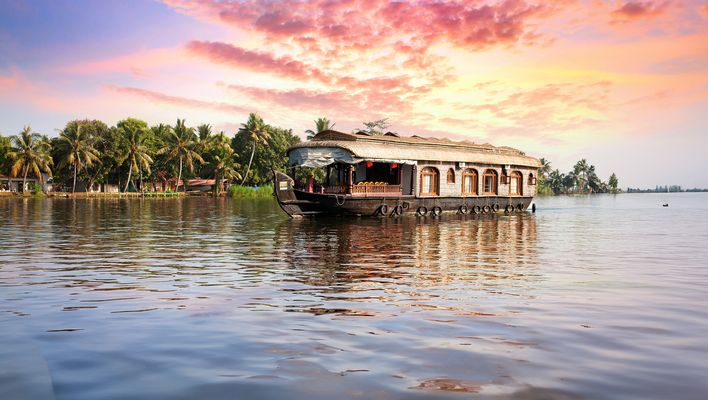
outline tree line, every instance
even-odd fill
[[[662,186],[658,185],[653,189],[628,188],[626,193],[667,193],[690,192],[708,192],[708,189],[700,188],[695,188],[685,189],[680,185],[676,185]]]
[[[582,159],[575,164],[572,170],[566,173],[562,173],[557,169],[553,170],[549,161],[541,157],[541,166],[538,172],[538,190],[540,194],[559,194],[618,193],[621,191],[618,187],[618,178],[613,172],[606,182],[602,181],[595,172],[595,166],[588,163],[586,159]]]
[[[258,114],[252,113],[234,136],[222,132],[215,133],[210,124],[202,124],[195,127],[188,126],[184,119],[178,119],[174,125],[160,124],[149,126],[147,122],[133,118],[126,118],[111,126],[99,120],[72,120],[53,138],[35,132],[28,126],[16,135],[8,137],[0,135],[0,174],[23,178],[23,190],[28,176],[43,180],[43,174],[53,177],[54,184],[74,193],[78,182],[84,182],[87,189],[102,183],[117,184],[121,191],[158,191],[169,190],[171,181],[177,189],[178,183],[194,178],[215,179],[214,194],[219,195],[222,181],[238,182],[242,185],[262,185],[270,183],[270,170],[284,168],[287,162],[286,149],[301,140],[291,130],[269,125]],[[186,185],[182,185],[180,190],[186,190]]]

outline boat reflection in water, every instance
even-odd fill
[[[380,309],[382,303],[391,302],[397,306],[443,308],[479,313],[478,305],[471,303],[470,299],[480,296],[515,294],[538,279],[536,248],[536,221],[532,214],[508,216],[446,216],[442,218],[407,218],[376,220],[369,219],[289,220],[279,225],[275,235],[277,256],[294,271],[289,274],[294,280],[312,286],[304,289],[309,292],[334,293],[353,293],[377,290],[376,302],[367,302],[371,297],[361,297],[361,310],[325,310],[318,308],[309,311],[317,312],[365,313],[369,311],[394,312],[389,309]],[[403,293],[409,293],[415,298],[415,302],[405,302],[401,297]],[[431,290],[421,292],[426,287]]]
[[[507,216],[489,215],[484,216],[454,215],[439,218],[357,219],[307,219],[286,221],[277,227],[275,236],[278,259],[291,269],[289,290],[293,299],[287,310],[319,315],[330,314],[333,319],[324,330],[328,341],[345,344],[350,341],[339,336],[355,335],[360,343],[353,345],[371,362],[363,364],[369,372],[389,372],[380,377],[383,381],[406,382],[405,387],[440,394],[448,392],[486,393],[493,395],[544,396],[548,398],[574,398],[566,394],[521,384],[514,378],[517,368],[525,363],[524,355],[538,345],[522,331],[513,327],[523,308],[533,301],[533,287],[543,280],[538,268],[536,218],[531,213]],[[362,340],[362,335],[373,335],[371,339]]]

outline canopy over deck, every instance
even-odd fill
[[[388,163],[411,164],[416,164],[416,160],[402,160],[387,158],[366,157],[366,158],[359,157],[354,153],[347,149],[339,147],[321,147],[309,147],[291,148],[288,153],[290,165],[295,165],[309,167],[322,167],[336,163],[357,164],[366,160]]]
[[[415,136],[411,137],[401,137],[390,134],[373,136],[358,134],[351,134],[328,130],[318,134],[310,141],[299,143],[288,149],[289,164],[311,167],[322,167],[336,162],[354,164],[364,161],[393,162],[403,164],[415,164],[420,161],[459,162],[482,164],[510,165],[539,168],[540,164],[538,159],[527,156],[521,151],[508,147],[497,147],[487,144],[477,144],[469,142],[456,142],[446,139],[423,138]]]

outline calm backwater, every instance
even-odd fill
[[[708,194],[633,194],[609,196],[539,198],[537,214],[487,217],[446,216],[438,218],[288,220],[274,202],[200,198],[136,200],[0,199],[0,399],[470,399],[708,399]]]

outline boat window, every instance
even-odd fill
[[[421,195],[439,195],[439,173],[437,169],[431,167],[427,167],[421,170],[421,187],[420,191]]]
[[[463,171],[462,180],[462,193],[465,195],[472,195],[477,194],[477,190],[478,174],[476,170],[472,169],[467,169]]]
[[[522,175],[519,171],[515,171],[511,173],[510,178],[510,190],[509,188],[510,195],[521,195],[522,193]]]
[[[484,190],[484,194],[490,194],[497,195],[497,171],[490,169],[485,171],[483,176]]]
[[[447,173],[447,183],[450,184],[454,184],[455,182],[455,173],[453,168],[449,168],[448,172]]]

